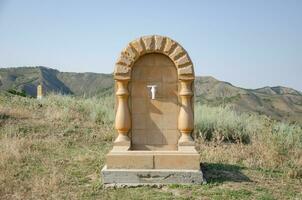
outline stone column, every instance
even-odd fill
[[[181,136],[178,142],[178,146],[179,150],[183,150],[190,149],[194,148],[194,142],[191,136],[191,132],[193,131],[194,127],[194,123],[192,106],[191,101],[193,94],[192,90],[191,89],[192,82],[193,80],[189,79],[191,80],[180,80],[180,90],[179,94],[181,101],[180,109],[179,113],[178,122],[178,128],[181,133]]]
[[[128,84],[129,80],[116,80],[117,92],[116,90],[117,102],[117,106],[115,122],[115,128],[117,129],[118,135],[115,141],[114,142],[114,149],[119,150],[129,150],[130,146],[130,140],[128,136],[128,133],[131,127],[131,120],[128,103],[128,98],[129,94],[128,89]]]

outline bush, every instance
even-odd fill
[[[222,142],[223,141],[227,141],[245,143],[245,144],[250,142],[250,137],[256,133],[261,127],[261,122],[256,118],[252,115],[243,114],[239,115],[228,107],[211,107],[204,105],[197,104],[195,107],[195,121],[196,129],[201,137],[209,141],[213,140]]]
[[[301,125],[275,121],[265,116],[255,114],[237,113],[229,107],[210,107],[206,105],[201,105],[197,104],[195,107],[195,122],[196,126],[195,131],[202,141],[200,148],[203,154],[202,158],[218,162],[240,163],[246,166],[256,168],[281,169],[286,172],[291,177],[302,177],[302,129]],[[214,141],[215,151],[211,146]],[[248,145],[238,145],[236,144],[250,144]],[[207,143],[211,147],[206,147]]]

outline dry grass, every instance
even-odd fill
[[[201,153],[204,171],[209,183],[201,186],[187,186],[173,185],[160,188],[141,187],[137,188],[103,189],[100,180],[100,170],[105,162],[105,154],[109,151],[114,138],[113,121],[114,117],[113,108],[114,102],[112,97],[105,97],[101,99],[79,99],[74,97],[51,95],[41,101],[14,96],[1,96],[0,97],[0,199],[222,199],[297,199],[302,198],[301,179],[301,126],[276,122],[262,116],[239,115],[226,108],[196,107],[196,132],[202,136],[198,138],[197,147]],[[205,134],[209,134],[212,129],[211,136]],[[234,130],[238,132],[232,134]]]
[[[257,169],[257,168],[282,171],[282,173],[293,178],[302,178],[302,127],[298,124],[290,124],[283,122],[274,121],[267,117],[253,114],[239,114],[228,108],[217,107],[213,108],[203,105],[204,106],[196,105],[196,133],[200,136],[198,145],[201,149],[202,159],[211,160],[217,162],[224,162],[242,165],[246,167]]]

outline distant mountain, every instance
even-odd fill
[[[25,93],[31,96],[36,96],[36,89],[38,84],[41,83],[43,86],[43,92],[51,92],[65,94],[71,94],[79,96],[91,96],[109,94],[113,93],[113,82],[112,75],[108,74],[90,73],[80,73],[60,72],[57,70],[40,66],[37,67],[28,67],[8,68],[4,68],[0,69],[0,82],[3,84],[0,84],[0,91],[12,89],[19,91],[25,91]]]
[[[206,76],[204,77],[196,77],[195,83],[196,101],[201,103],[215,106],[222,105],[229,105],[239,112],[254,112],[267,115],[278,120],[294,121],[302,123],[302,93],[294,89],[280,86],[274,87],[265,87],[257,89],[246,89],[234,86],[227,82],[220,81],[212,77]],[[11,89],[19,91],[25,91],[25,93],[32,96],[36,96],[36,86],[40,83],[42,83],[44,91],[88,97],[93,96],[111,95],[114,91],[112,74],[86,73],[80,73],[60,72],[54,69],[39,66],[36,67],[0,68],[0,91],[5,91]]]
[[[302,92],[290,88],[278,86],[279,87],[267,87],[251,90],[253,89],[246,89],[234,86],[229,83],[217,80],[212,77],[197,77],[195,83],[196,97],[196,101],[206,104],[215,106],[220,105],[230,105],[236,110],[243,112],[255,112],[260,114],[264,114],[278,120],[292,121],[296,121],[302,123]]]
[[[298,95],[302,95],[302,92],[300,92],[291,88],[284,87],[280,86],[275,86],[277,87],[265,87],[254,90],[258,92],[258,93],[269,94],[277,94],[281,95],[286,94]]]

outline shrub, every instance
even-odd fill
[[[253,135],[260,129],[258,120],[253,115],[249,115],[245,114],[239,115],[228,107],[211,107],[204,105],[197,104],[195,107],[195,121],[196,129],[201,137],[207,140],[239,142],[244,143],[250,143],[250,137]],[[252,128],[250,123],[257,124]]]
[[[249,167],[258,168],[281,169],[288,173],[288,177],[302,177],[302,129],[301,125],[275,121],[265,116],[256,114],[237,113],[229,107],[212,107],[205,105],[196,104],[195,107],[195,122],[196,126],[195,130],[203,142],[200,146],[204,159],[214,160],[221,162],[241,163]],[[204,144],[214,142],[215,150],[211,147],[207,148]],[[250,145],[226,145],[226,142],[246,144]]]

